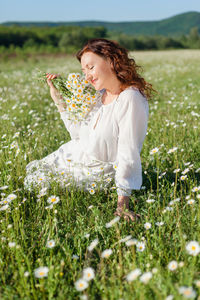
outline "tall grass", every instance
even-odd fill
[[[55,183],[45,196],[38,196],[37,190],[31,193],[24,190],[23,184],[26,164],[30,161],[44,157],[57,149],[62,144],[69,140],[69,136],[50,97],[48,88],[33,80],[33,72],[36,67],[44,71],[64,74],[80,71],[80,66],[74,57],[40,58],[20,60],[1,61],[0,84],[1,131],[0,170],[1,179],[0,244],[0,299],[164,299],[171,294],[171,299],[182,299],[186,297],[198,297],[200,285],[200,262],[197,247],[189,252],[186,248],[190,241],[200,242],[200,186],[199,181],[200,163],[199,158],[200,148],[199,143],[200,89],[199,85],[200,79],[200,50],[179,50],[158,52],[138,52],[130,54],[144,67],[144,76],[154,87],[159,92],[150,103],[150,111],[148,133],[141,153],[143,169],[143,185],[141,190],[132,193],[130,204],[130,208],[141,215],[141,222],[129,223],[121,218],[111,227],[105,225],[113,219],[117,201],[117,195],[115,190],[104,192],[96,191],[94,195],[72,188],[68,190],[62,190]],[[86,267],[92,267],[96,275],[88,283],[88,287],[82,291],[78,291],[75,284]],[[43,278],[36,278],[34,270],[41,266],[48,266],[48,273]],[[48,208],[47,199],[54,194],[61,200],[53,205],[52,209]],[[136,268],[140,269],[140,275],[133,281],[128,280],[127,275]],[[98,244],[89,252],[88,247],[94,239],[98,239]],[[106,258],[101,257],[104,249],[111,249],[112,253]],[[55,247],[49,248],[47,244],[49,240],[55,240]]]

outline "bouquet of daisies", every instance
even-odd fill
[[[52,79],[53,84],[60,94],[63,100],[66,105],[66,110],[68,113],[69,119],[76,122],[83,121],[92,108],[96,103],[97,97],[99,96],[99,92],[94,89],[84,77],[79,73],[70,73],[67,78],[65,78],[60,76]],[[44,81],[46,81],[46,73],[39,72],[37,74],[37,79]]]

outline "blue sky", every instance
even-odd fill
[[[125,21],[160,20],[181,13],[189,11],[196,11],[200,12],[200,0],[96,0],[28,0],[0,0],[0,23],[7,21],[70,21],[91,20],[110,21],[112,22]]]

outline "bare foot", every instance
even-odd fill
[[[124,210],[120,208],[117,208],[114,214],[114,215],[122,217],[129,222],[129,220],[133,221],[133,222],[138,220],[141,216],[138,214],[137,214],[132,211],[128,210]]]

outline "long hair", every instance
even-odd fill
[[[76,53],[76,57],[81,63],[81,56],[86,52],[92,52],[106,59],[110,59],[112,63],[114,71],[118,79],[121,83],[121,91],[130,86],[134,86],[149,100],[152,96],[152,92],[155,91],[150,83],[146,82],[144,78],[137,72],[142,69],[141,66],[137,65],[134,59],[128,57],[128,50],[120,45],[115,41],[113,41],[101,38],[94,38],[87,41],[83,48]]]

